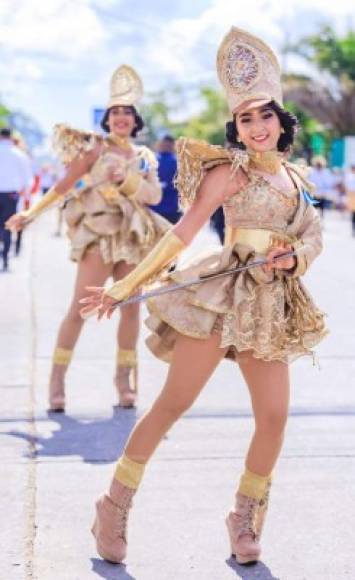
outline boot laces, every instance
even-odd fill
[[[128,516],[129,510],[131,506],[131,502],[120,505],[116,505],[116,516],[113,525],[112,530],[114,535],[126,541],[126,536]]]
[[[235,514],[240,518],[240,523],[239,536],[246,535],[246,534],[251,535],[255,540],[256,536],[256,514],[259,502],[252,498],[248,498],[247,501],[245,508],[244,506],[245,513],[241,514]]]

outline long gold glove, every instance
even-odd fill
[[[54,186],[48,190],[48,191],[39,201],[27,210],[21,211],[20,215],[26,219],[26,221],[30,221],[34,219],[39,215],[46,209],[55,203],[61,196],[56,190]]]
[[[170,230],[161,239],[146,257],[136,267],[136,268],[125,277],[117,282],[104,293],[117,301],[121,301],[127,298],[135,292],[142,284],[156,275],[176,257],[185,247],[184,242]]]

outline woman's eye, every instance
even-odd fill
[[[265,113],[262,116],[263,119],[268,119],[272,117],[273,117],[273,113],[269,112]]]
[[[244,118],[239,121],[243,124],[248,123],[250,122],[250,118]]]

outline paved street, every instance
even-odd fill
[[[328,214],[325,221],[325,250],[305,279],[319,306],[327,312],[331,333],[318,350],[318,366],[305,358],[292,365],[292,405],[284,449],[275,474],[269,514],[263,537],[263,561],[253,567],[239,567],[230,559],[224,517],[231,504],[253,425],[247,391],[237,367],[229,362],[222,363],[193,408],[168,434],[150,465],[132,511],[127,566],[109,565],[97,557],[90,532],[95,498],[104,491],[109,482],[116,459],[137,417],[150,405],[163,382],[167,367],[154,359],[144,346],[144,330],[140,342],[140,397],[138,411],[114,409],[115,398],[112,382],[115,346],[115,322],[88,320],[67,378],[67,415],[48,416],[46,410],[46,389],[56,332],[71,295],[76,267],[67,260],[68,246],[65,238],[54,237],[55,215],[49,213],[26,231],[22,256],[11,261],[12,273],[0,275],[1,317],[1,376],[0,441],[2,458],[0,539],[2,547],[1,580],[93,580],[99,578],[125,580],[313,580],[355,580],[354,544],[355,480],[355,267],[355,239],[351,239],[348,217]],[[195,249],[217,240],[206,231],[196,240]]]

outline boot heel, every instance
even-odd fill
[[[255,512],[258,506],[258,502],[251,498],[237,494],[237,501],[235,509],[230,512],[225,521],[228,532],[230,543],[232,556],[234,556],[238,564],[249,564],[259,561],[261,549],[255,533],[254,526]]]
[[[110,489],[110,495],[104,495],[97,500],[96,505],[96,515],[92,526],[91,531],[96,541],[96,548],[99,555],[104,559],[113,563],[121,563],[126,556],[127,542],[126,538],[128,513],[132,504],[132,497],[136,491],[114,480]]]

